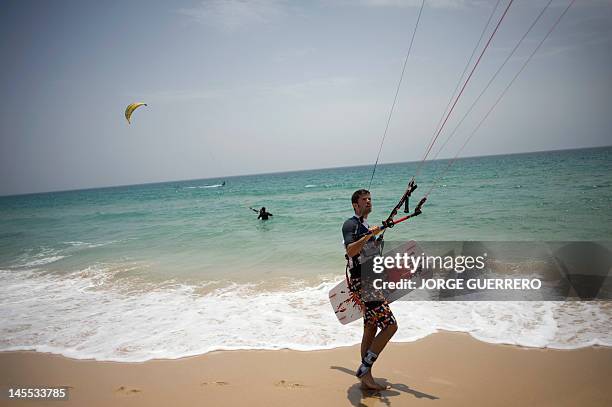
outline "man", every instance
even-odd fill
[[[269,216],[273,216],[271,213],[267,212],[265,207],[262,207],[258,212],[259,214],[257,219],[266,220],[270,219],[269,218]],[[255,212],[257,212],[256,209]]]
[[[374,381],[371,371],[372,366],[388,342],[397,330],[397,323],[387,301],[383,297],[377,298],[371,292],[371,286],[368,294],[362,285],[362,261],[374,252],[379,251],[375,236],[381,232],[380,227],[376,226],[370,228],[367,222],[367,218],[372,209],[371,193],[363,188],[354,192],[351,199],[355,215],[344,222],[342,230],[350,274],[349,281],[349,288],[361,305],[364,312],[364,330],[361,345],[361,352],[362,362],[355,375],[360,378],[364,390],[384,390],[385,386],[380,385]]]

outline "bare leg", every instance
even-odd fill
[[[362,341],[362,356],[363,358],[368,349],[379,355],[397,330],[397,324],[388,326],[372,339],[370,347],[364,347],[364,343],[365,341]],[[368,390],[383,390],[387,387],[377,384],[374,380],[370,369],[361,379],[362,388]],[[364,340],[366,337],[366,329],[364,329]]]
[[[365,357],[367,350],[369,350],[376,335],[377,329],[376,325],[370,324],[364,324],[364,330],[361,345],[361,358]],[[362,389],[367,390],[381,390],[384,388],[375,383],[370,371],[361,378],[361,384]]]
[[[385,347],[391,338],[397,331],[398,328],[396,324],[388,326],[384,329],[376,336],[372,342],[371,346],[369,349],[373,352],[379,355]]]
[[[361,345],[361,358],[365,357],[367,351],[371,346],[376,334],[377,330],[376,325],[366,324],[364,326],[364,330]]]

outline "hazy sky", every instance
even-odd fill
[[[374,163],[421,1],[417,0],[197,1],[19,1],[3,1],[0,16],[0,88],[3,96],[0,105],[0,195],[45,191]],[[559,25],[461,155],[481,155],[608,145],[612,144],[612,1],[577,0]],[[496,1],[427,0],[382,155],[382,162],[413,161],[421,158]],[[548,1],[515,0],[445,129],[450,131]],[[451,158],[570,0],[553,0],[552,5],[440,156]],[[126,105],[137,100],[150,104],[136,111],[129,126],[123,115]],[[502,0],[492,20],[496,21],[509,0]]]

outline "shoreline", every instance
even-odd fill
[[[0,350],[0,360],[2,355],[11,354],[25,354],[40,355],[63,358],[71,361],[80,362],[108,363],[125,364],[141,364],[159,361],[179,361],[203,357],[214,354],[222,353],[243,352],[289,352],[304,353],[333,351],[357,347],[361,344],[358,342],[353,344],[325,347],[314,349],[298,349],[285,347],[273,349],[269,348],[254,348],[216,349],[197,354],[174,357],[167,357],[155,358],[138,361],[103,360],[92,358],[80,358],[68,356],[62,354],[49,351],[40,351],[31,349],[17,350]],[[440,329],[435,332],[420,338],[408,341],[395,341],[392,339],[390,343],[396,346],[403,346],[412,344],[426,340],[432,336],[443,335],[455,335],[464,336],[477,342],[485,345],[489,345],[536,351],[557,351],[566,352],[578,351],[588,349],[608,349],[612,350],[612,346],[597,344],[586,345],[574,348],[530,346],[510,343],[498,342],[489,342],[473,336],[468,332],[460,331],[452,331]]]
[[[233,406],[247,403],[258,406],[366,405],[430,405],[434,399],[437,405],[457,406],[478,404],[487,405],[612,405],[612,392],[607,379],[612,376],[612,348],[598,345],[577,349],[528,348],[515,345],[483,343],[466,333],[440,332],[414,342],[389,344],[374,367],[374,376],[383,383],[391,385],[391,389],[375,394],[361,391],[352,371],[359,365],[358,345],[327,350],[298,351],[288,350],[247,350],[215,351],[202,355],[171,359],[156,359],[144,362],[118,362],[72,359],[57,355],[32,351],[0,351],[0,385],[5,389],[7,385],[36,386],[69,386],[69,399],[61,405],[105,406],[110,405],[193,405],[198,402],[207,405]],[[55,401],[7,401],[11,405],[54,405]]]

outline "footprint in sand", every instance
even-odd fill
[[[201,384],[202,386],[209,385],[213,385],[222,386],[229,385],[229,383],[224,381],[217,381],[213,382],[202,382]]]
[[[140,389],[132,388],[128,388],[124,386],[120,386],[115,392],[123,395],[133,395],[141,392],[141,390]]]
[[[301,388],[305,387],[303,384],[295,382],[292,382],[284,380],[280,380],[279,382],[275,383],[275,386],[287,388]]]

